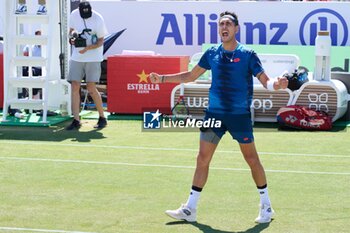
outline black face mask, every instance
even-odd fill
[[[80,16],[84,19],[90,18],[92,15],[92,10],[91,6],[89,2],[82,2],[79,4],[79,8]]]

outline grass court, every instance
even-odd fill
[[[65,131],[64,127],[71,122],[66,122],[51,127],[20,127],[0,126],[0,232],[51,232],[63,233],[67,232],[132,233],[236,233],[272,232],[277,233],[344,233],[350,230],[350,134],[345,128],[328,132],[281,131],[275,127],[255,126],[255,142],[267,174],[270,197],[276,213],[275,220],[268,224],[255,225],[254,220],[258,213],[259,197],[248,167],[239,151],[238,144],[225,134],[213,158],[208,182],[201,195],[196,223],[188,223],[171,219],[164,214],[165,209],[175,209],[187,200],[194,170],[199,137],[199,132],[141,132],[142,123],[138,120],[109,120],[107,128],[100,130],[92,129],[97,120],[82,120],[83,126],[79,131]]]

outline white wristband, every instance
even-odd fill
[[[267,90],[271,91],[275,91],[274,86],[274,84],[275,80],[271,79],[270,78],[267,82],[266,87],[267,85],[266,89],[267,87]]]

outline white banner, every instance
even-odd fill
[[[151,50],[163,55],[191,55],[202,50],[200,46],[204,43],[219,43],[217,24],[218,16],[222,11],[235,11],[238,15],[241,29],[238,38],[244,44],[306,45],[313,45],[318,30],[330,30],[333,45],[342,46],[349,45],[350,2],[276,2],[270,1],[258,2],[220,1],[216,2],[182,1],[111,1],[96,0],[91,2],[93,8],[104,16],[109,33],[117,32],[125,28],[127,29],[116,41],[106,55],[119,54],[123,50]]]

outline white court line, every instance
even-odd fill
[[[90,232],[72,231],[57,230],[41,229],[36,229],[26,228],[8,227],[0,227],[0,231],[23,231],[38,232],[55,233],[97,233],[95,232]]]
[[[151,147],[133,146],[117,146],[119,145],[113,146],[103,145],[81,144],[59,143],[54,143],[48,142],[46,143],[38,142],[16,141],[10,140],[8,141],[0,141],[0,144],[10,144],[33,145],[57,146],[82,147],[98,148],[119,149],[142,150],[161,151],[181,151],[194,152],[198,152],[198,149],[184,148]],[[338,158],[349,158],[350,160],[350,155],[322,154],[309,154],[295,153],[273,152],[258,152],[259,154],[270,155],[288,155],[292,156],[313,157],[317,157]],[[216,153],[233,153],[240,154],[240,151],[228,150],[217,150]]]
[[[130,166],[145,167],[153,167],[174,168],[189,169],[193,169],[196,167],[192,166],[171,165],[155,164],[149,164],[127,163],[118,162],[98,161],[78,160],[56,159],[33,158],[15,157],[0,157],[0,160],[9,160],[32,161],[50,162],[67,163],[76,163],[87,164],[110,165]],[[307,171],[285,170],[272,170],[266,169],[265,172],[278,173],[285,173],[304,174],[308,174],[331,175],[346,175],[344,176],[350,175],[350,172],[329,172]],[[250,169],[233,168],[211,167],[210,169],[214,170],[237,171],[245,171],[250,172]]]

